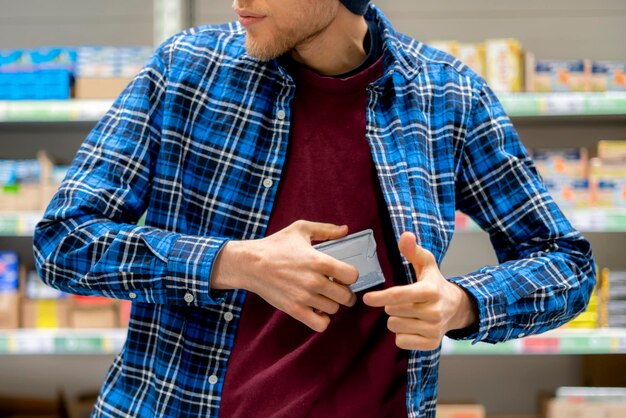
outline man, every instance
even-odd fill
[[[455,59],[395,32],[380,11],[363,0],[234,0],[240,24],[199,28],[177,35],[164,44],[85,141],[35,234],[35,253],[39,270],[46,283],[70,292],[134,300],[127,341],[108,373],[93,415],[100,417],[206,416],[217,417],[434,417],[440,342],[444,335],[491,343],[540,332],[564,323],[585,307],[595,280],[590,245],[573,229],[552,201],[504,112],[484,81]],[[438,267],[451,240],[457,208],[472,216],[490,235],[501,263],[464,276],[444,279]],[[312,244],[372,228],[386,284],[356,295],[347,287],[358,279],[356,268],[317,251]],[[146,226],[134,225],[146,211]]]

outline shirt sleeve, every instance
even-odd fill
[[[84,295],[98,295],[141,302],[202,306],[221,302],[219,292],[211,293],[209,280],[214,261],[227,239],[183,235],[152,227],[135,225],[147,207],[155,163],[160,147],[160,131],[162,123],[166,80],[166,54],[161,48],[115,102],[112,107],[88,136],[80,148],[67,175],[48,207],[34,234],[34,249],[36,266],[44,282],[53,287],[70,293]]]
[[[500,265],[486,267],[465,276],[450,279],[470,293],[475,299],[479,314],[478,328],[466,334],[450,333],[451,338],[464,338],[493,343],[542,332],[560,326],[585,309],[595,283],[595,267],[590,244],[568,221],[548,193],[539,174],[520,141],[514,127],[491,90],[485,85],[476,96],[466,135],[465,146],[457,173],[457,208],[468,215],[488,233]]]

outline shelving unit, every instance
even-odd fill
[[[528,49],[543,57],[561,59],[577,57],[626,59],[626,55],[618,57],[610,54],[619,43],[611,40],[624,38],[624,7],[621,0],[610,0],[600,5],[586,6],[587,0],[557,0],[551,3],[546,18],[538,5],[511,1],[495,2],[436,2],[427,5],[409,1],[375,0],[399,30],[420,39],[456,39],[474,41],[494,37],[514,36],[528,39]],[[626,330],[614,329],[588,330],[568,330],[562,329],[497,345],[482,344],[444,340],[440,374],[440,394],[443,399],[473,399],[486,404],[490,414],[527,414],[534,409],[534,392],[578,382],[581,358],[587,355],[605,354],[626,355]],[[35,394],[47,390],[53,395],[61,379],[83,388],[97,389],[113,356],[122,347],[126,330],[16,330],[0,332],[0,368],[4,373],[0,390],[13,390],[17,393]],[[499,98],[527,147],[552,146],[592,146],[599,139],[626,139],[626,92],[613,93],[592,93],[500,94]],[[38,147],[52,149],[69,162],[79,137],[84,136],[111,106],[112,101],[71,101],[0,102],[0,151],[19,149],[20,158]],[[626,210],[589,210],[585,209],[566,212],[571,222],[591,239],[599,264],[626,270],[626,259],[622,256],[626,235]],[[230,3],[198,2],[187,0],[145,0],[136,9],[152,4],[153,33],[141,38],[158,44],[183,27],[232,18]],[[487,237],[473,225],[457,231],[443,268],[446,276],[461,274],[486,264],[495,262]],[[41,212],[0,214],[0,249],[17,248],[25,256],[30,250],[30,238]],[[559,18],[560,35],[552,40],[536,40],[554,32],[552,17]],[[26,375],[39,375],[42,368],[49,372],[35,381],[21,378]],[[570,39],[573,46],[557,49],[564,39]],[[506,369],[510,371],[511,381],[505,381],[500,374]],[[124,34],[124,39],[136,39],[136,34],[115,30]],[[559,10],[567,10],[567,17],[559,16]],[[576,20],[576,30],[569,29],[570,23]],[[584,30],[594,33],[588,40]],[[471,384],[467,384],[466,376],[471,376]]]
[[[495,345],[483,343],[473,344],[469,342],[444,339],[442,353],[447,356],[462,355],[480,356],[499,355],[574,355],[597,354],[626,354],[626,330],[615,329],[582,330],[562,329],[535,336],[531,336]],[[21,330],[0,331],[0,355],[111,355],[119,352],[125,341],[126,333],[125,329],[103,330],[37,330],[19,329]]]
[[[605,93],[502,93],[498,95],[508,115],[513,118],[536,117],[565,116],[577,117],[596,116],[626,116],[626,92],[607,92]],[[94,122],[100,119],[112,104],[112,100],[66,100],[64,101],[0,101],[0,122]]]

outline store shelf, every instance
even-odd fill
[[[539,335],[523,338],[493,345],[484,343],[472,344],[468,341],[456,341],[445,338],[443,343],[442,352],[447,355],[544,355],[548,354],[569,355],[594,354],[626,354],[626,329],[602,329],[592,330],[570,329],[561,329]]]
[[[626,233],[626,209],[622,208],[584,209],[565,210],[564,213],[574,227],[584,233],[589,232],[614,233]],[[465,233],[478,232],[482,232],[482,229],[468,217],[464,215],[458,215],[457,219],[456,232]]]
[[[511,117],[574,116],[626,115],[626,92],[608,92],[604,93],[502,93],[498,95],[506,111]],[[111,106],[113,100],[62,100],[58,101],[0,101],[0,122],[85,122],[98,121]]]
[[[446,355],[548,355],[553,354],[570,355],[593,354],[626,354],[626,329],[600,329],[596,330],[562,329],[539,335],[492,345],[484,343],[473,344],[467,341],[456,341],[444,338],[442,353]],[[0,331],[0,355],[61,355],[65,354],[108,355],[117,353],[122,347],[126,337],[126,329],[88,330],[43,330],[22,329],[16,330]]]
[[[44,330],[25,329],[19,330],[0,331],[0,355],[13,354],[36,355],[69,354],[102,355],[115,354],[121,349],[126,337],[126,330],[120,329],[94,330]]]
[[[580,209],[566,212],[566,215],[575,228],[583,232],[620,233],[626,233],[626,209]],[[37,223],[42,217],[42,212],[35,211],[31,212],[10,212],[0,213],[0,236],[20,236],[27,237],[32,236]],[[481,228],[467,217],[463,216],[463,220],[457,224],[456,233],[463,233],[482,232]],[[144,218],[138,224],[142,224]]]
[[[39,211],[30,211],[26,212],[8,212],[0,213],[0,236],[29,237],[33,235],[36,224],[42,219],[43,212]]]
[[[597,116],[626,115],[626,92],[579,93],[564,93],[500,93],[498,96],[507,114],[512,117],[571,116]]]
[[[0,101],[0,122],[94,122],[99,120],[112,105],[112,100],[52,100],[50,101]]]

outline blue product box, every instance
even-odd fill
[[[0,251],[0,292],[13,292],[17,291],[19,284],[18,278],[19,266],[18,256],[16,252],[10,251]]]
[[[591,66],[588,60],[539,60],[535,63],[534,80],[533,90],[539,92],[582,92],[590,90],[591,74]]]
[[[626,91],[626,61],[594,61],[592,67],[592,90],[600,92],[607,91]]]

